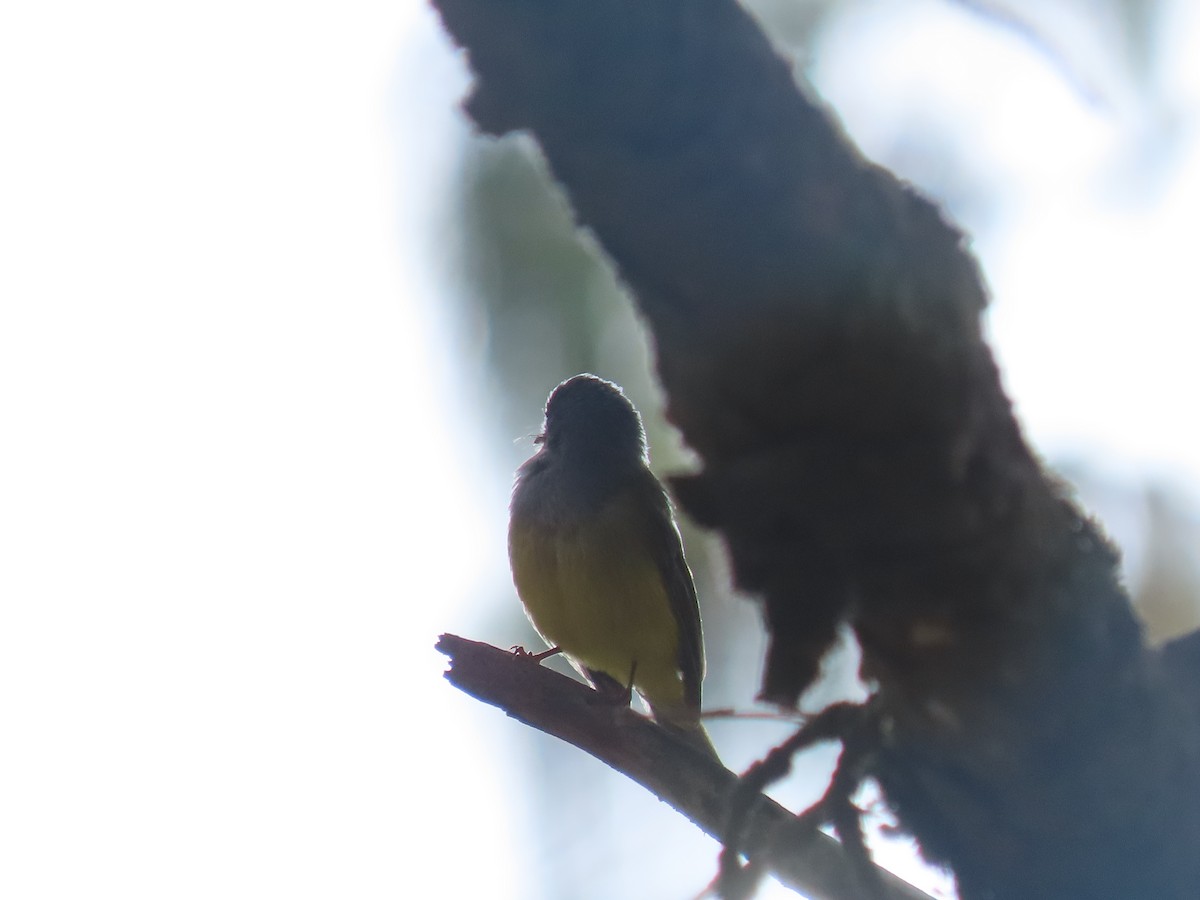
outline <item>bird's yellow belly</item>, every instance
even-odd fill
[[[633,672],[635,688],[652,704],[673,706],[682,702],[683,690],[678,661],[678,626],[657,564],[637,536],[622,521],[615,503],[588,522],[553,528],[536,525],[510,528],[509,545],[514,581],[534,627],[550,644],[558,646],[579,666],[604,672],[621,684],[629,684]]]

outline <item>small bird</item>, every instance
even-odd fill
[[[716,753],[699,719],[704,660],[700,614],[694,584],[666,491],[649,469],[645,433],[637,410],[617,384],[583,373],[558,384],[547,399],[543,432],[534,439],[540,449],[518,469],[512,496],[508,546],[514,584],[533,626],[552,648],[558,648],[602,693],[627,697],[636,689],[660,725],[714,757]]]

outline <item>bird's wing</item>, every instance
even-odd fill
[[[665,490],[648,468],[643,476],[651,482],[650,489],[639,490],[636,495],[640,497],[652,498],[653,507],[646,510],[646,522],[667,591],[672,613],[677,623],[679,639],[678,654],[679,668],[682,674],[685,701],[689,707],[698,711],[701,706],[701,687],[705,666],[701,620],[697,596],[692,574],[685,558],[680,534],[675,522],[670,502]]]

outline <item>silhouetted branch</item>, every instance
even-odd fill
[[[500,709],[521,722],[574,745],[650,790],[712,837],[720,840],[738,777],[705,754],[680,741],[628,707],[616,705],[587,686],[530,660],[489,645],[448,634],[440,636],[437,648],[451,659],[446,679],[466,693]],[[749,812],[740,843],[742,852],[785,884],[818,900],[853,900],[859,896],[853,867],[838,841],[816,829],[820,822],[802,821],[765,796]],[[891,900],[930,900],[929,896],[883,869],[875,868]]]

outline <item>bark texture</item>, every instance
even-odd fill
[[[727,540],[739,585],[762,598],[770,635],[763,696],[790,705],[809,686],[840,622],[851,623],[886,726],[871,771],[926,855],[953,868],[964,899],[1200,897],[1200,728],[1192,689],[1144,643],[1104,535],[1081,514],[1023,440],[979,327],[986,291],[960,234],[937,209],[889,173],[865,161],[795,79],[748,14],[730,0],[434,0],[450,33],[466,50],[477,81],[467,111],[487,132],[531,131],[580,219],[611,258],[652,328],[670,417],[702,459],[702,470],[673,484],[683,509]]]

